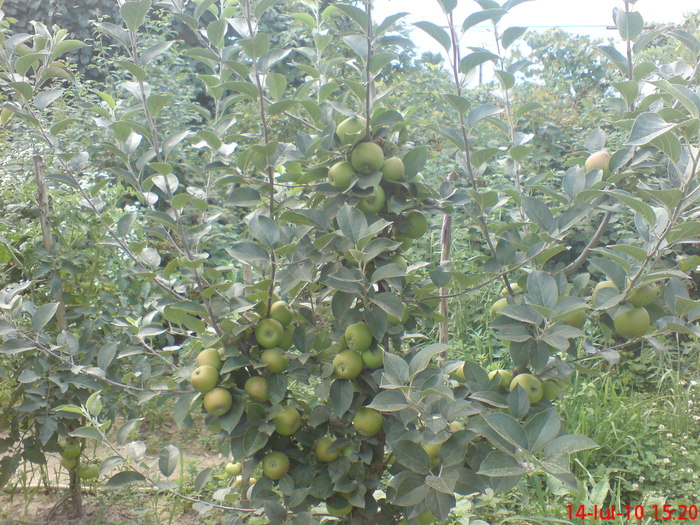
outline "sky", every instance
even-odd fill
[[[534,0],[516,6],[508,16],[502,19],[502,28],[514,25],[544,30],[556,26],[570,32],[603,38],[618,37],[617,31],[606,29],[607,26],[613,26],[612,11],[614,7],[624,8],[624,0]],[[396,12],[409,12],[410,14],[405,20],[410,23],[425,20],[444,26],[446,23],[444,13],[436,0],[374,0],[374,15],[376,21]],[[684,15],[700,10],[700,0],[639,0],[631,7],[641,13],[645,21],[670,23],[683,21]],[[489,24],[482,24],[473,29],[463,45],[470,46],[490,46],[493,39],[487,28]],[[414,28],[412,39],[420,50],[437,52],[442,49],[432,38],[420,30]],[[459,24],[470,14],[481,9],[477,3],[472,0],[458,0],[458,6],[455,11],[455,22]]]

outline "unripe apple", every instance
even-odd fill
[[[266,365],[268,370],[272,373],[278,373],[284,371],[287,367],[289,363],[289,359],[280,348],[270,348],[263,351],[260,358],[261,362]]]
[[[493,317],[500,315],[500,311],[508,305],[508,301],[506,297],[499,299],[495,302],[494,303],[490,309],[490,315]]]
[[[193,371],[190,377],[190,381],[193,388],[197,391],[203,393],[209,392],[211,390],[215,387],[218,381],[219,377],[218,371],[212,366],[205,365],[197,368]]]
[[[397,157],[392,157],[385,160],[381,166],[381,170],[384,180],[396,182],[404,180],[405,176],[405,168],[402,160]]]
[[[269,399],[269,393],[267,380],[265,378],[258,376],[251,377],[245,382],[244,389],[252,400],[260,402],[267,402]]]
[[[386,198],[384,190],[381,186],[377,185],[372,190],[370,194],[362,196],[357,204],[357,208],[366,213],[379,213],[384,206]]]
[[[300,413],[295,408],[287,406],[273,418],[276,432],[283,436],[289,436],[295,433],[300,427],[302,422]]]
[[[216,369],[217,371],[221,369],[222,363],[221,357],[219,353],[218,349],[209,348],[201,351],[195,358],[195,363],[199,366],[210,366]]]
[[[356,352],[352,350],[344,350],[336,355],[333,360],[334,371],[337,376],[343,379],[354,379],[359,376],[362,370],[363,362],[362,357]]]
[[[290,464],[289,459],[283,452],[270,452],[264,458],[262,464],[263,474],[270,479],[274,480],[278,480],[284,477],[288,473]]]
[[[273,302],[270,308],[270,318],[276,320],[284,327],[288,326],[294,318],[294,313],[286,302],[281,300]]]
[[[364,142],[355,146],[352,152],[350,161],[354,169],[361,174],[368,175],[377,171],[381,168],[384,162],[384,156],[382,148],[377,144],[373,142]]]
[[[348,326],[345,331],[344,335],[347,348],[356,352],[362,352],[368,349],[371,345],[373,338],[370,328],[363,322],[358,322]]]
[[[502,369],[496,369],[498,370],[493,370],[488,373],[488,377],[490,381],[494,380],[498,381],[499,386],[504,389],[508,389],[511,383],[512,379],[512,375],[509,371]]]
[[[263,348],[271,348],[279,345],[282,341],[284,334],[284,327],[280,322],[274,319],[268,318],[260,321],[256,326],[255,333],[256,340]]]
[[[356,143],[366,135],[366,121],[363,117],[353,116],[342,121],[336,128],[336,133],[342,145],[350,145]]]
[[[622,337],[628,339],[636,339],[646,334],[650,327],[650,318],[648,312],[644,307],[626,306],[622,306],[617,312],[613,320],[616,332]]]
[[[660,289],[654,284],[646,284],[638,287],[632,290],[628,300],[629,303],[635,306],[640,307],[647,306],[660,295]]]
[[[512,381],[510,385],[510,391],[512,391],[518,386],[522,387],[526,392],[531,403],[537,403],[543,398],[543,389],[541,381],[533,375],[527,373],[523,373],[516,376]]]
[[[585,170],[587,173],[594,170],[599,169],[604,171],[608,171],[611,155],[606,151],[599,151],[590,155],[585,162]]]
[[[243,468],[242,463],[238,462],[228,462],[225,467],[225,471],[230,475],[235,477],[241,474]]]
[[[346,161],[335,163],[329,170],[328,175],[330,180],[330,184],[340,191],[344,191],[349,188],[356,173],[354,169],[350,163]]]
[[[227,390],[219,387],[212,390],[206,393],[203,399],[203,405],[207,413],[217,416],[222,416],[229,412],[232,406],[233,400],[231,393]]]

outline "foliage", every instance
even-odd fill
[[[696,74],[700,44],[694,35],[676,28],[645,31],[643,17],[628,4],[615,10],[615,23],[629,50],[626,56],[608,46],[598,48],[617,71],[610,84],[621,96],[611,102],[610,123],[588,133],[580,151],[612,150],[603,164],[583,167],[584,153],[565,162],[539,156],[532,116],[540,107],[519,84],[531,64],[509,58],[508,49],[525,31],[500,26],[502,16],[522,2],[479,2],[481,9],[459,24],[453,19],[454,1],[438,0],[449,30],[427,22],[417,23],[450,55],[450,79],[429,63],[407,69],[394,53],[407,45],[398,15],[375,22],[369,0],[361,8],[343,3],[301,2],[283,23],[299,22],[298,39],[272,39],[264,24],[274,1],[162,3],[156,11],[149,0],[121,4],[118,20],[96,22],[96,29],[115,46],[104,62],[119,85],[102,87],[75,104],[72,72],[62,56],[83,46],[59,28],[34,23],[34,35],[2,31],[2,89],[9,96],[0,119],[19,121],[37,143],[31,152],[40,189],[43,158],[64,208],[17,206],[4,221],[1,256],[7,281],[0,294],[0,373],[15,385],[2,419],[4,484],[23,459],[41,463],[68,438],[101,442],[111,453],[99,466],[109,488],[145,481],[193,504],[197,512],[228,511],[234,522],[317,523],[335,509],[345,509],[354,524],[447,519],[459,496],[478,493],[483,502],[522,483],[525,475],[549,480],[554,490],[580,490],[571,455],[597,448],[594,428],[567,429],[554,401],[490,379],[468,344],[464,361],[447,361],[449,346],[423,334],[447,319],[446,300],[473,293],[483,300],[466,318],[481,321],[490,308],[492,330],[472,330],[514,375],[530,373],[545,381],[571,382],[584,365],[619,362],[620,352],[646,341],[661,350],[665,336],[697,337],[698,302],[686,288],[690,265],[678,256],[700,232],[694,217],[698,196],[700,107]],[[222,487],[215,467],[195,471],[189,487],[171,481],[184,462],[180,448],[168,444],[158,453],[158,475],[149,470],[146,444],[133,436],[145,403],[167,406],[159,396],[174,398],[177,423],[198,425],[207,388],[191,388],[191,372],[200,365],[215,380],[225,410],[204,414],[204,424],[221,438],[221,451],[243,462],[242,480]],[[661,293],[640,306],[653,322],[630,341],[616,333],[614,322],[641,285],[661,286]],[[692,61],[656,66],[643,61],[643,51],[662,33],[682,43]],[[459,219],[455,242],[472,244],[454,255],[444,233],[439,248],[425,215]],[[460,35],[484,20],[492,23],[494,48],[461,51]],[[495,66],[494,82],[468,91],[463,80],[484,62]],[[102,143],[90,148],[69,139],[68,130],[89,125],[88,112]],[[430,110],[405,100],[408,85],[429,85],[437,78],[440,93],[423,88]],[[329,168],[346,159],[354,165],[348,184],[328,178]],[[597,225],[587,243],[571,250],[579,224]],[[205,95],[168,85],[175,78],[200,83]],[[188,46],[175,44],[169,22],[189,31]],[[273,371],[263,349],[280,346],[284,356]],[[389,176],[383,159],[400,157],[406,171]],[[211,366],[192,361],[204,348],[221,357]],[[362,124],[354,136],[341,129],[347,116]],[[334,444],[321,456],[315,445],[329,435]],[[482,304],[501,289],[501,309]],[[613,282],[592,299],[594,280]],[[466,252],[471,259],[463,269],[450,261]],[[261,467],[270,454],[290,461]],[[543,160],[559,171],[537,171]]]

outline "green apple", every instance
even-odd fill
[[[269,348],[277,346],[282,342],[284,334],[284,327],[280,322],[274,319],[268,318],[260,321],[256,326],[255,333],[256,340],[263,348]]]
[[[273,347],[275,348],[270,348],[263,351],[260,358],[261,362],[266,365],[268,370],[272,373],[278,373],[284,371],[287,367],[289,363],[289,359],[283,352],[281,348]]]
[[[628,306],[622,306],[615,315],[613,321],[616,332],[622,337],[628,339],[636,339],[644,335],[650,329],[650,318],[648,312],[644,307]]]
[[[272,303],[270,311],[270,318],[276,320],[284,327],[288,326],[292,321],[294,317],[294,313],[286,302],[281,300]]]
[[[330,184],[340,191],[344,191],[349,188],[356,173],[354,169],[350,163],[346,161],[335,163],[329,170],[328,175],[330,180]]]
[[[421,446],[428,455],[430,459],[433,466],[437,466],[439,459],[439,454],[441,449],[442,443],[436,443],[438,444],[432,443],[434,444],[422,444]]]
[[[99,475],[99,465],[92,463],[88,464],[82,464],[78,466],[77,473],[78,477],[84,480],[97,478]]]
[[[640,286],[632,290],[627,300],[631,304],[638,307],[647,306],[660,295],[660,289],[654,284],[649,284]]]
[[[525,390],[531,403],[537,403],[543,398],[543,391],[542,382],[536,377],[527,373],[523,373],[514,377],[510,384],[510,391],[513,391],[518,385]]]
[[[208,414],[218,416],[222,416],[229,412],[232,406],[233,400],[231,393],[227,390],[223,388],[217,387],[205,394],[203,400],[203,405]]]
[[[517,283],[510,283],[510,286],[513,294],[517,294],[523,291],[521,286],[516,282]],[[508,289],[504,286],[501,290],[500,295],[503,296],[508,294]]]
[[[61,453],[60,453],[63,458],[70,459],[74,459],[78,458],[81,454],[82,449],[80,444],[76,443],[67,443],[62,449]]]
[[[456,368],[450,372],[450,377],[455,380],[461,383],[466,382],[466,377],[464,373],[464,366],[465,362],[460,360],[460,365]]]
[[[400,230],[401,235],[411,239],[417,239],[423,236],[427,231],[429,226],[426,217],[419,211],[414,210],[408,213],[405,218],[405,222]]]
[[[363,117],[353,116],[342,121],[336,128],[336,133],[342,145],[351,145],[356,143],[364,137],[366,133],[366,121]]]
[[[278,346],[284,350],[289,350],[293,345],[293,341],[295,326],[291,324],[285,328],[283,336],[282,341]]]
[[[377,171],[381,168],[384,162],[384,156],[382,148],[377,144],[373,142],[364,142],[355,146],[351,154],[350,162],[355,170],[361,174],[368,175]]]
[[[344,346],[337,343],[334,343],[322,350],[316,356],[321,359],[327,359],[331,357],[335,357],[338,353],[344,350]]]
[[[78,459],[76,458],[69,458],[61,457],[60,462],[61,466],[62,466],[68,470],[74,469],[77,465],[78,463]]]
[[[611,155],[606,151],[599,151],[590,155],[585,162],[585,170],[587,173],[594,170],[599,169],[604,171],[608,171]]]
[[[338,508],[336,507],[332,507],[330,504],[326,503],[328,513],[334,516],[339,517],[343,517],[349,514],[352,510],[353,506],[349,503],[343,507]]]
[[[231,476],[236,476],[240,475],[243,469],[242,463],[240,462],[228,462],[225,467],[225,472]]]
[[[244,383],[244,390],[252,400],[260,402],[267,402],[269,399],[269,392],[267,380],[265,378],[258,376],[252,376]]]
[[[329,436],[323,436],[314,444],[314,452],[317,459],[322,462],[329,463],[335,461],[340,455],[340,450],[338,449],[330,450],[331,446],[335,443],[335,439]]]
[[[511,383],[512,379],[512,375],[509,371],[502,369],[496,369],[498,370],[493,370],[488,373],[488,377],[490,381],[497,381],[500,387],[504,389],[508,389]]]
[[[336,355],[333,361],[334,372],[339,377],[345,379],[354,379],[361,374],[363,363],[362,357],[356,352],[352,350],[344,350]]]
[[[270,479],[274,480],[278,480],[284,477],[288,473],[290,464],[289,459],[283,452],[271,452],[265,456],[262,462],[262,466],[263,474]]]
[[[612,288],[617,291],[619,291],[617,287],[613,282],[609,280],[605,280],[598,283],[594,288],[592,294],[592,303],[594,307],[598,306],[597,296],[603,288]]]
[[[348,349],[358,352],[362,352],[370,348],[373,339],[371,329],[363,322],[358,322],[348,326],[345,331],[344,335],[346,344]]]
[[[465,429],[465,426],[463,422],[459,421],[454,421],[449,424],[449,428],[451,432],[455,433]]]
[[[361,353],[361,357],[362,361],[366,367],[373,370],[378,368],[382,366],[383,362],[384,350],[378,347],[373,349],[371,348],[366,350]]]
[[[372,193],[361,197],[357,204],[357,208],[366,213],[379,213],[384,206],[386,199],[384,189],[378,185],[373,187]]]
[[[209,348],[201,351],[195,359],[195,363],[199,366],[210,366],[216,369],[217,371],[221,369],[222,364],[222,360],[218,349]]]
[[[560,320],[566,324],[573,326],[579,329],[583,327],[586,321],[587,317],[585,310],[581,309],[569,313],[562,317]]]
[[[500,315],[500,311],[504,308],[509,304],[506,297],[496,300],[490,309],[490,315],[493,317]]]
[[[216,386],[219,378],[219,373],[214,367],[206,365],[197,368],[193,371],[190,377],[190,382],[193,388],[197,391],[203,393],[209,392],[211,390]]]
[[[543,400],[551,401],[560,397],[562,391],[557,380],[549,378],[542,381],[543,393]]]
[[[381,167],[381,171],[383,175],[383,179],[386,180],[395,182],[404,180],[405,176],[405,169],[403,161],[397,157],[392,157],[385,160],[384,161]]]
[[[276,432],[283,436],[289,436],[295,433],[300,427],[302,422],[300,414],[295,408],[287,406],[273,418]]]
[[[356,431],[363,436],[370,437],[375,435],[380,432],[383,426],[383,416],[375,410],[367,407],[362,407],[357,411],[352,420],[352,424]]]

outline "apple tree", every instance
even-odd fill
[[[107,350],[99,350],[94,378],[146,402],[158,393],[177,395],[176,419],[189,425],[192,411],[203,411],[207,427],[221,436],[223,451],[235,458],[230,470],[243,476],[237,494],[231,485],[194,499],[199,510],[228,509],[237,523],[263,513],[270,522],[311,523],[334,516],[348,523],[426,523],[447,518],[459,495],[511,489],[527,474],[538,472],[575,487],[570,454],[596,446],[587,437],[567,434],[554,402],[578,362],[601,359],[617,363],[618,349],[644,341],[660,346],[668,331],[697,335],[698,308],[683,282],[693,260],[674,259],[699,232],[694,216],[699,166],[698,40],[689,32],[664,28],[645,32],[642,17],[628,0],[614,12],[615,23],[627,45],[626,56],[610,46],[600,48],[617,70],[614,125],[626,136],[623,143],[610,145],[601,129],[592,131],[585,147],[563,173],[532,173],[527,169],[533,136],[519,130],[521,120],[540,105],[520,98],[518,83],[529,62],[508,60],[508,50],[526,29],[501,26],[501,19],[524,1],[478,0],[480,9],[459,23],[455,18],[456,0],[437,0],[448,29],[423,21],[415,25],[433,37],[448,54],[455,90],[439,95],[455,118],[430,124],[454,158],[437,190],[424,180],[432,152],[413,141],[419,123],[389,105],[382,73],[409,42],[397,30],[404,13],[375,21],[371,0],[356,4],[304,0],[293,17],[308,34],[309,47],[275,49],[261,22],[274,0],[204,0],[192,6],[173,0],[156,5],[189,28],[199,44],[184,51],[208,100],[192,108],[198,117],[185,123],[168,117],[179,101],[149,84],[149,74],[175,43],[147,41],[145,24],[154,6],[149,0],[122,3],[120,21],[97,23],[97,30],[113,39],[125,56],[114,65],[122,80],[119,93],[98,92],[100,102],[89,109],[112,139],[101,148],[113,157],[112,180],[88,182],[78,176],[87,156],[61,151],[55,138],[71,121],[47,129],[43,114],[63,93],[29,80],[52,60],[45,35],[5,38],[5,86],[15,94],[6,109],[26,120],[56,155],[61,183],[81,195],[119,256],[119,275],[149,290],[119,336],[136,338],[144,351],[123,354],[130,373],[116,381]],[[436,343],[421,334],[427,319],[447,323],[450,299],[490,286],[503,285],[503,297],[492,309],[494,328],[509,349],[510,361],[490,373],[473,361],[448,362],[449,325]],[[41,353],[62,361],[51,345],[70,348],[66,328],[40,338],[19,331],[22,324],[40,332],[59,310],[56,302],[3,317],[3,354]],[[53,409],[84,418],[71,434],[102,441],[117,454],[101,465],[106,474],[127,457],[117,452],[136,422],[133,418],[113,436],[103,421],[104,394],[72,398],[75,386]],[[479,273],[464,273],[450,258],[451,222],[460,220],[477,227],[484,245]],[[412,260],[411,246],[426,236],[434,216],[443,216],[441,265]],[[658,67],[637,58],[662,33],[683,45],[684,60]],[[494,70],[493,99],[481,104],[471,99],[464,78],[483,64]],[[493,23],[493,47],[462,50],[460,35],[482,22]],[[152,341],[161,334],[192,352],[188,362],[177,368]],[[129,210],[96,202],[109,183],[121,185],[136,204]],[[576,254],[567,249],[575,226],[594,224],[586,247]],[[154,478],[133,464],[109,478],[111,485]],[[172,476],[180,452],[171,445],[161,452],[159,464],[165,478]],[[483,186],[487,170],[496,170],[509,184],[496,190]],[[502,142],[497,146],[478,142],[483,127],[493,128]],[[291,82],[278,71],[291,68],[304,73],[303,82]],[[210,479],[211,468],[197,476],[197,491]],[[177,492],[177,485],[161,481],[160,488]]]

